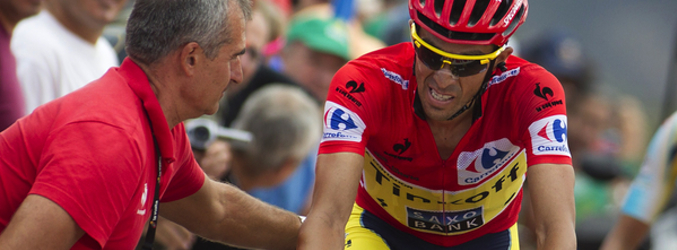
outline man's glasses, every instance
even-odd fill
[[[465,77],[477,74],[487,69],[487,64],[492,60],[493,60],[504,51],[506,47],[504,46],[489,54],[479,55],[468,55],[454,54],[443,51],[427,43],[419,37],[416,31],[415,23],[411,23],[411,33],[414,43],[415,50],[418,57],[425,65],[431,69],[436,70],[442,69],[445,64],[449,64],[452,75],[459,77]]]

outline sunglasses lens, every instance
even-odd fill
[[[418,57],[426,66],[434,70],[437,70],[442,68],[444,62],[444,57],[428,49],[424,46],[413,46],[416,48],[415,50]]]
[[[450,65],[451,70],[452,74],[460,77],[464,77],[471,76],[477,74],[481,72],[487,68],[487,64],[483,64],[478,60],[462,60],[447,58],[433,51],[422,45],[420,46],[414,46],[417,55],[419,59],[429,68],[435,70],[439,70],[444,66],[445,62]]]
[[[479,60],[452,60],[451,63],[451,70],[454,75],[461,77],[465,77],[477,74],[483,71],[487,68],[487,65],[483,65]]]

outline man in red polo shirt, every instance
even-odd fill
[[[200,170],[192,155],[182,120],[216,112],[219,101],[228,85],[242,81],[240,58],[245,49],[244,25],[250,14],[249,0],[218,0],[192,1],[138,0],[128,22],[126,43],[129,56],[119,68],[112,68],[100,79],[73,93],[42,106],[0,134],[0,249],[133,249],[137,244],[146,221],[151,221],[146,245],[152,245],[158,209],[165,217],[204,237],[239,246],[276,249],[293,249],[301,222],[295,215],[262,203],[229,185],[212,181]]]

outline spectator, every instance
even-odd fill
[[[224,126],[230,126],[232,122],[238,114],[244,102],[253,92],[266,85],[272,83],[279,83],[297,85],[289,77],[273,70],[265,65],[262,51],[266,45],[276,40],[281,34],[281,25],[285,22],[283,17],[277,13],[273,12],[273,8],[272,3],[265,0],[257,0],[254,6],[252,14],[252,21],[248,22],[246,27],[247,53],[242,56],[243,74],[243,83],[233,88],[229,88],[226,94],[225,106],[220,110],[221,118],[221,124]]]
[[[31,112],[37,107],[52,100],[65,95],[102,76],[110,67],[120,65],[112,45],[102,35],[105,26],[114,20],[127,0],[116,0],[103,3],[93,0],[46,0],[45,5],[46,9],[36,16],[25,20],[18,25],[12,40],[12,49],[17,59],[17,74],[22,87],[25,100],[27,113]]]
[[[315,153],[314,149],[319,141],[321,133],[321,111],[319,107],[311,97],[297,87],[280,85],[270,85],[259,90],[246,101],[241,113],[233,124],[233,128],[248,131],[253,135],[252,143],[244,144],[233,140],[233,161],[230,181],[254,196],[267,202],[290,211],[299,212],[304,208],[303,200],[308,194],[295,197],[285,196],[285,193],[268,192],[283,183],[296,169],[308,155]],[[309,186],[306,190],[311,191]]]
[[[23,19],[36,14],[41,9],[42,1],[8,0],[0,0],[0,132],[8,127],[25,113],[25,105],[16,73],[16,64],[15,59],[10,50],[10,41],[12,33],[18,22]]]
[[[245,21],[250,15],[249,0],[230,1],[214,0],[191,1],[185,0],[137,0],[127,26],[126,48],[129,56],[120,67],[109,70],[102,78],[64,97],[44,105],[0,134],[0,249],[38,249],[46,246],[63,249],[132,249],[141,237],[144,222],[152,218],[146,243],[151,245],[160,201],[162,216],[177,223],[202,236],[230,244],[254,248],[293,249],[301,222],[296,215],[263,203],[232,186],[208,179],[196,163],[190,149],[182,120],[216,112],[219,100],[228,86],[242,81],[240,58],[245,49]]]
[[[349,54],[349,43],[348,30],[346,24],[340,20],[332,19],[326,19],[314,16],[302,15],[292,19],[286,36],[287,42],[285,48],[281,52],[281,57],[283,64],[282,72],[289,76],[303,87],[309,91],[318,102],[323,102],[326,98],[329,85],[334,74],[350,59]]]

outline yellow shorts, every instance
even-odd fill
[[[489,234],[457,246],[447,247],[432,244],[414,236],[401,231],[393,227],[362,208],[355,203],[346,227],[345,250],[412,250],[417,249],[436,250],[473,250],[477,249],[488,250],[519,250],[519,243],[517,229],[517,224],[502,232]]]

